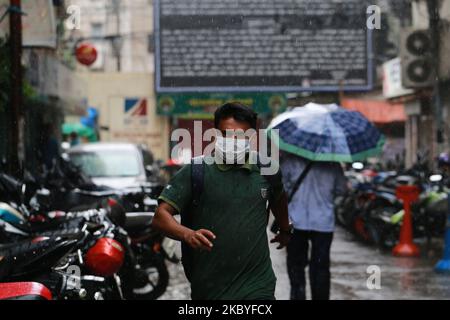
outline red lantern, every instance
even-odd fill
[[[76,57],[79,63],[84,64],[82,65],[90,66],[96,62],[98,55],[98,53],[96,49],[93,45],[86,43],[84,44],[80,44],[76,49]]]

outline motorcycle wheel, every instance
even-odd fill
[[[163,257],[158,256],[145,262],[140,264],[140,267],[135,269],[134,284],[131,293],[131,299],[138,300],[155,300],[165,293],[169,282],[169,274]]]
[[[374,245],[378,246],[382,249],[389,249],[395,246],[397,239],[398,241],[399,230],[396,225],[391,225],[381,220],[380,215],[391,216],[398,212],[398,208],[391,206],[387,203],[382,201],[377,201],[368,209],[369,213],[367,219],[366,227],[367,231],[370,236],[370,242]]]
[[[381,247],[382,245],[382,238],[381,233],[378,227],[371,224],[366,224],[366,228],[368,236],[369,236],[368,239],[369,244],[373,245],[377,247]]]

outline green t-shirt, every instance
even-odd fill
[[[214,246],[211,252],[201,251],[194,251],[191,278],[192,300],[237,300],[274,299],[276,280],[272,267],[266,230],[268,219],[266,207],[268,198],[269,183],[260,173],[258,166],[247,164],[241,166],[221,165],[213,164],[205,166],[203,193],[200,198],[200,204],[194,208],[192,215],[192,226],[194,230],[207,229],[213,232],[217,237],[213,242]],[[186,165],[174,177],[158,199],[172,205],[179,213],[190,208],[192,199],[191,188],[191,165]],[[274,197],[278,198],[283,192],[281,178],[274,188]]]

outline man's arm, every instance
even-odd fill
[[[290,239],[290,225],[288,211],[288,205],[287,196],[286,192],[282,192],[282,193],[278,200],[273,204],[271,204],[271,210],[275,218],[276,222],[280,228],[280,232],[270,243],[281,243],[277,249],[281,249],[287,246]]]
[[[156,213],[152,222],[152,227],[156,230],[173,239],[185,242],[195,249],[199,249],[211,251],[213,245],[211,241],[215,240],[216,236],[211,231],[202,229],[202,230],[195,231],[181,225],[173,216],[177,213],[175,208],[165,202],[161,202],[156,211]]]
[[[337,166],[335,182],[334,191],[334,196],[339,196],[345,194],[350,188],[349,182],[340,164],[336,164]]]

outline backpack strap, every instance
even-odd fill
[[[203,157],[196,157],[191,160],[191,192],[192,196],[190,205],[188,209],[181,213],[182,220],[182,224],[188,227],[190,227],[192,223],[192,213],[194,210],[194,208],[199,206],[201,197],[204,187],[204,179],[205,165]]]
[[[271,190],[269,194],[269,205],[267,211],[269,218],[271,206],[275,203],[274,194],[274,189],[277,183],[282,180],[281,168],[275,175],[264,175],[265,178],[268,182],[270,186]],[[301,185],[311,170],[313,166],[314,162],[309,161],[297,180],[293,188],[288,196],[288,204],[291,203],[293,198],[295,194],[299,189]],[[272,233],[277,234],[279,230],[279,227],[275,219],[270,229]],[[265,166],[261,164],[259,156],[258,155],[257,161],[259,169]]]
[[[314,162],[312,161],[308,161],[303,171],[300,175],[292,189],[289,195],[288,202],[289,203],[291,203],[295,195],[311,170],[314,164]]]
[[[205,165],[203,157],[196,157],[191,160],[191,195],[192,193],[191,203],[188,209],[183,212],[181,216],[182,218],[182,224],[190,229],[192,227],[193,219],[193,214],[194,208],[199,206],[201,197],[204,187],[204,179]],[[183,241],[181,245],[182,255],[182,263],[185,274],[188,281],[191,281],[192,270],[193,256],[193,249]]]
[[[281,170],[279,169],[276,174],[272,175],[262,175],[263,178],[268,182],[269,186],[267,211],[267,223],[269,222],[271,209],[274,204],[275,206],[275,189],[278,184],[282,181],[281,174]],[[270,163],[266,165],[261,162],[259,154],[258,154],[256,160],[257,158],[257,165],[259,169],[270,166]]]
[[[274,198],[275,194],[274,194],[276,186],[281,182],[281,170],[278,170],[276,174],[272,175],[263,175],[264,179],[268,182],[270,188],[269,191],[269,209],[272,204],[274,204]],[[260,170],[263,168],[268,167],[271,165],[269,164],[263,164],[261,161],[259,154],[257,156],[257,165]]]
[[[197,207],[200,203],[200,198],[204,188],[204,177],[205,165],[203,157],[196,157],[191,160],[191,175],[192,197],[192,205]]]

